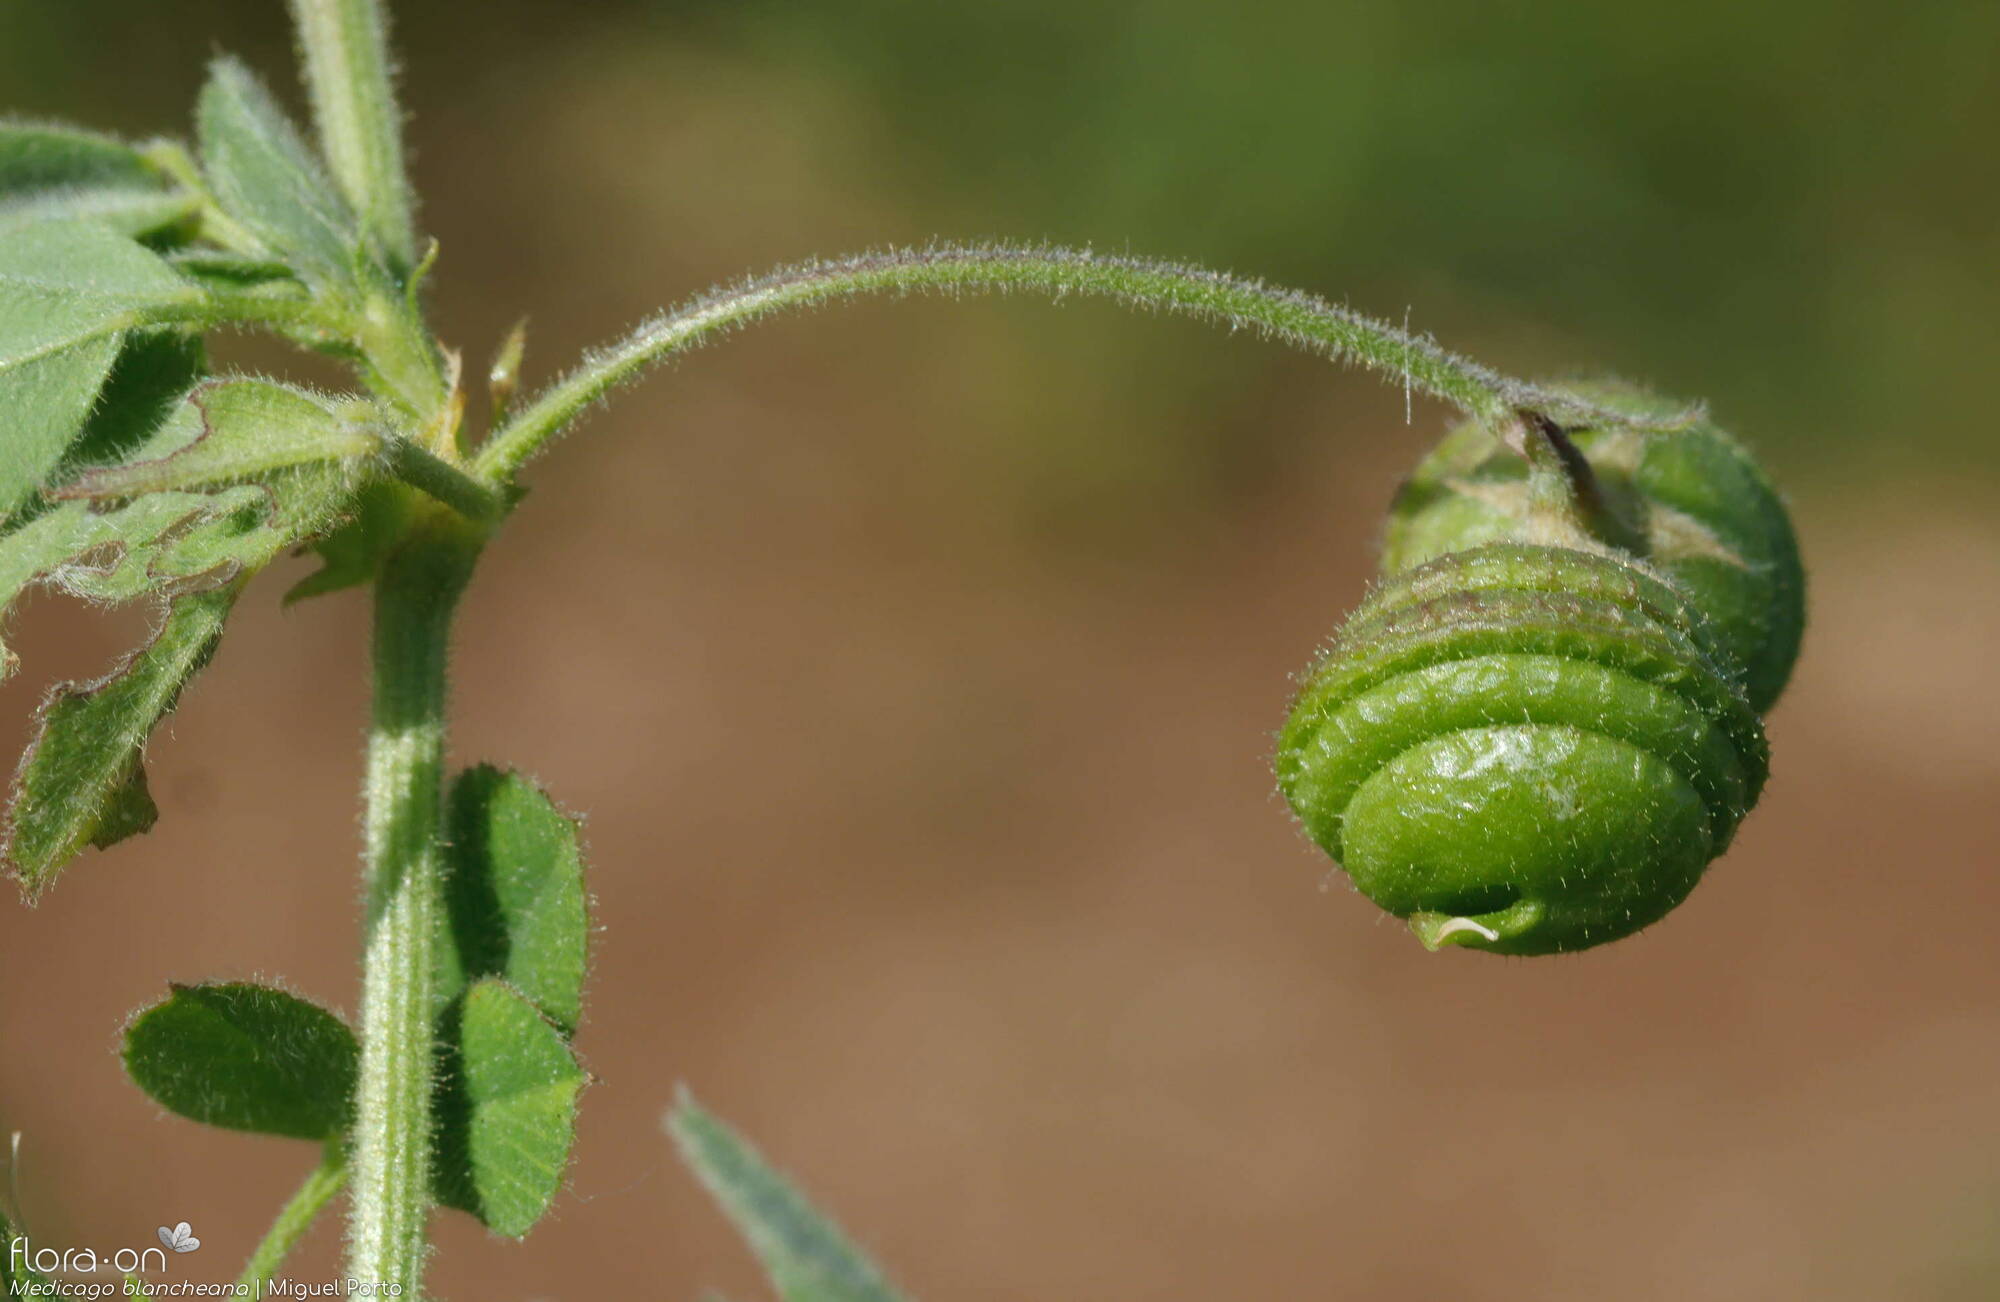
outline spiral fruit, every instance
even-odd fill
[[[1761,794],[1769,757],[1758,709],[1783,687],[1802,627],[1803,582],[1784,510],[1748,457],[1719,431],[1703,425],[1686,434],[1574,436],[1599,479],[1585,484],[1624,547],[1580,527],[1550,527],[1533,473],[1482,429],[1454,431],[1405,488],[1390,528],[1384,578],[1308,675],[1278,740],[1278,783],[1311,838],[1343,865],[1357,887],[1433,947],[1450,944],[1520,955],[1576,950],[1618,939],[1657,921],[1685,898]]]

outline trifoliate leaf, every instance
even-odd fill
[[[588,920],[577,828],[530,780],[488,765],[462,772],[449,794],[446,898],[449,923],[440,955],[440,993],[449,1000],[470,981],[487,976],[502,976],[566,1034],[572,1034],[580,1018]]]
[[[280,990],[244,982],[172,987],[170,998],[142,1012],[126,1027],[123,1060],[131,1079],[161,1106],[189,1119],[226,1128],[317,1140],[331,1139],[344,1133],[350,1118],[356,1082],[358,1050],[353,1032],[331,1012]]]
[[[748,1242],[784,1302],[900,1302],[900,1296],[878,1269],[839,1229],[778,1173],[739,1134],[705,1111],[685,1090],[666,1121],[684,1159]]]
[[[513,1237],[525,1235],[546,1212],[560,1186],[572,1145],[576,1098],[587,1079],[560,1030],[543,1018],[530,1001],[499,979],[489,978],[475,982],[442,1021],[449,1040],[435,1106],[439,1129],[434,1168],[435,1191],[440,1203],[471,1213],[496,1232]]]
[[[118,354],[121,333],[153,318],[170,318],[199,304],[203,294],[147,249],[107,229],[87,222],[52,222],[10,232],[0,242],[0,521],[12,521],[54,472],[85,423]]]
[[[0,830],[0,861],[7,864],[31,901],[46,889],[63,866],[87,845],[104,847],[150,826],[156,812],[144,790],[142,747],[158,721],[174,707],[187,681],[212,655],[239,585],[232,584],[175,598],[155,639],[102,678],[87,684],[64,683],[51,690],[38,713],[38,730],[16,773],[6,826]]]
[[[109,136],[60,125],[0,120],[0,234],[34,222],[63,219],[90,220],[132,237],[153,235],[187,223],[199,208],[197,198],[177,188],[137,150]]]
[[[354,218],[299,133],[261,83],[238,61],[226,57],[216,61],[197,105],[197,132],[203,164],[220,207],[264,242],[274,256],[291,262],[321,281],[345,282],[352,277],[357,239]]]
[[[439,958],[439,994],[448,1002],[440,1017],[441,1060],[435,1106],[441,1128],[435,1182],[440,1202],[473,1214],[498,1232],[519,1237],[542,1216],[559,1185],[569,1149],[575,1094],[586,1079],[566,1044],[579,1019],[588,923],[577,828],[530,780],[488,765],[461,773],[450,792],[447,816],[446,928]]]

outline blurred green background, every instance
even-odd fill
[[[1794,500],[1815,585],[1805,662],[1772,723],[1778,768],[1766,804],[1687,908],[1648,937],[1582,958],[1524,963],[1421,954],[1292,837],[1263,765],[1291,672],[1363,589],[1380,511],[1443,417],[1383,386],[1256,342],[1090,304],[860,304],[758,329],[658,376],[549,457],[470,600],[461,666],[462,753],[530,767],[591,823],[604,938],[582,1047],[603,1082],[587,1095],[576,1183],[550,1226],[518,1248],[446,1222],[439,1285],[456,1297],[754,1295],[749,1269],[656,1138],[657,1115],[680,1078],[796,1168],[920,1296],[1843,1299],[2000,1297],[2000,1001],[1988,924],[1998,910],[1999,449],[1989,392],[2000,328],[2000,5],[1190,4],[499,1],[396,5],[424,223],[442,242],[434,316],[475,365],[527,310],[530,385],[659,307],[768,264],[929,237],[1036,239],[1201,262],[1321,292],[1520,375],[1613,372],[1708,402],[1763,455]],[[155,1120],[103,1049],[161,979],[263,973],[351,1007],[352,819],[366,614],[352,596],[277,613],[274,581],[153,753],[160,831],[76,868],[36,914],[0,905],[0,1120],[29,1132],[31,1209],[50,1238],[86,1242],[181,1219],[234,1255],[304,1160],[282,1146]],[[283,7],[269,0],[1,0],[0,102],[134,135],[181,131],[210,54],[239,52],[297,101]],[[14,621],[31,683],[102,664],[135,627],[41,600]],[[333,374],[245,339],[222,355],[324,381]],[[13,683],[0,740],[17,740],[35,689]],[[307,1259],[332,1270],[339,1235],[325,1226]]]

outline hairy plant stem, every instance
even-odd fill
[[[440,787],[446,726],[446,666],[451,619],[486,536],[482,525],[435,506],[427,510],[385,562],[375,585],[374,702],[365,781],[366,851],[361,1057],[351,1149],[353,1165],[348,1274],[413,1300],[421,1297],[431,1182],[436,937],[441,915]],[[369,387],[406,408],[440,451],[456,437],[455,366],[448,366],[418,310],[415,230],[381,0],[291,0],[317,129],[329,166],[385,273],[371,274],[348,333],[359,348]],[[492,519],[491,496],[475,491],[447,464],[399,445],[389,453],[396,470],[460,509]]]
[[[475,522],[494,523],[507,511],[508,494],[483,480],[472,477],[454,465],[400,434],[392,433],[383,442],[382,462],[389,473]]]
[[[332,1140],[326,1146],[322,1159],[279,1213],[269,1230],[253,1251],[237,1281],[237,1289],[242,1296],[263,1297],[263,1284],[271,1278],[323,1209],[343,1187],[347,1174],[345,1148],[340,1140]]]
[[[1497,429],[1523,408],[1588,424],[1664,429],[1685,418],[1649,421],[1583,401],[1572,395],[1513,380],[1419,337],[1315,296],[1199,268],[1056,247],[998,246],[897,249],[787,268],[705,296],[639,327],[623,340],[592,355],[500,428],[474,459],[473,472],[502,483],[597,400],[648,367],[734,327],[778,313],[871,293],[1039,292],[1055,297],[1094,296],[1256,332],[1331,360],[1360,364],[1454,405]]]
[[[361,1281],[399,1286],[405,1302],[421,1296],[431,1175],[436,940],[441,914],[440,785],[446,729],[446,664],[452,616],[484,541],[484,533],[462,518],[437,508],[427,513],[385,563],[375,589],[374,702],[365,782],[367,855],[360,1077],[356,1103],[348,1274]]]

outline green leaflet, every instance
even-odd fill
[[[587,905],[576,826],[531,781],[484,764],[461,774],[450,792],[446,837],[449,847],[446,886],[449,932],[440,948],[440,997],[449,1000],[477,977],[501,976],[569,1036],[580,1020],[587,937]]]
[[[200,291],[176,273],[164,259],[130,239],[88,221],[43,222],[11,233],[0,246],[0,368],[8,368],[147,322],[149,316],[189,310],[201,303]]]
[[[776,1171],[738,1134],[707,1112],[684,1089],[666,1124],[684,1159],[748,1242],[784,1302],[899,1302],[900,1296],[873,1263]]]
[[[129,236],[153,235],[186,223],[198,210],[198,199],[174,188],[136,149],[108,136],[65,126],[0,120],[0,235],[31,223],[60,219],[87,219]]]
[[[0,242],[0,521],[12,521],[56,469],[85,423],[118,354],[121,333],[150,319],[184,314],[199,305],[203,296],[154,253],[108,229],[86,222],[49,222],[10,232]]]
[[[69,445],[89,417],[91,407],[118,354],[119,340],[114,332],[0,370],[0,525],[9,524],[31,507],[40,484],[58,467]]]
[[[63,866],[88,844],[101,848],[148,828],[157,814],[147,793],[140,752],[158,720],[173,709],[186,682],[211,657],[240,585],[232,583],[175,599],[156,638],[103,678],[87,684],[64,683],[51,690],[38,713],[38,731],[16,774],[6,825],[0,832],[0,858],[18,878],[31,901],[47,887]]]
[[[480,765],[460,775],[450,793],[446,834],[449,847],[444,888],[448,926],[439,953],[440,1043],[443,1047],[435,1104],[440,1130],[434,1178],[440,1202],[470,1213],[501,1234],[523,1236],[539,1219],[555,1195],[569,1156],[575,1095],[586,1079],[567,1043],[579,1020],[589,921],[576,826],[527,778]]]
[[[108,135],[60,124],[0,119],[0,200],[42,190],[99,186],[134,188],[161,183],[159,176],[138,151]]]
[[[132,1080],[162,1107],[193,1120],[226,1128],[323,1141],[343,1135],[350,1118],[359,1053],[354,1035],[340,1019],[316,1005],[276,989],[242,982],[172,987],[171,997],[139,1014],[126,1028],[122,1059]]]
[[[290,261],[321,282],[351,282],[358,240],[354,218],[292,123],[253,74],[233,58],[217,59],[197,105],[197,134],[204,168],[221,208],[267,244],[271,253]]]
[[[265,380],[220,380],[193,390],[186,402],[201,424],[197,437],[167,448],[142,447],[127,464],[88,471],[63,487],[57,495],[66,498],[127,498],[155,492],[209,489],[250,482],[267,483],[279,473],[362,459],[378,449],[379,439],[304,392]],[[171,433],[158,442],[173,442]]]
[[[435,1107],[439,1127],[433,1180],[439,1202],[472,1213],[495,1232],[514,1237],[524,1236],[547,1210],[561,1184],[572,1141],[577,1096],[587,1079],[561,1031],[544,1018],[526,997],[496,977],[474,982],[461,1001],[447,1010],[442,1027],[449,1049],[443,1059]]]

